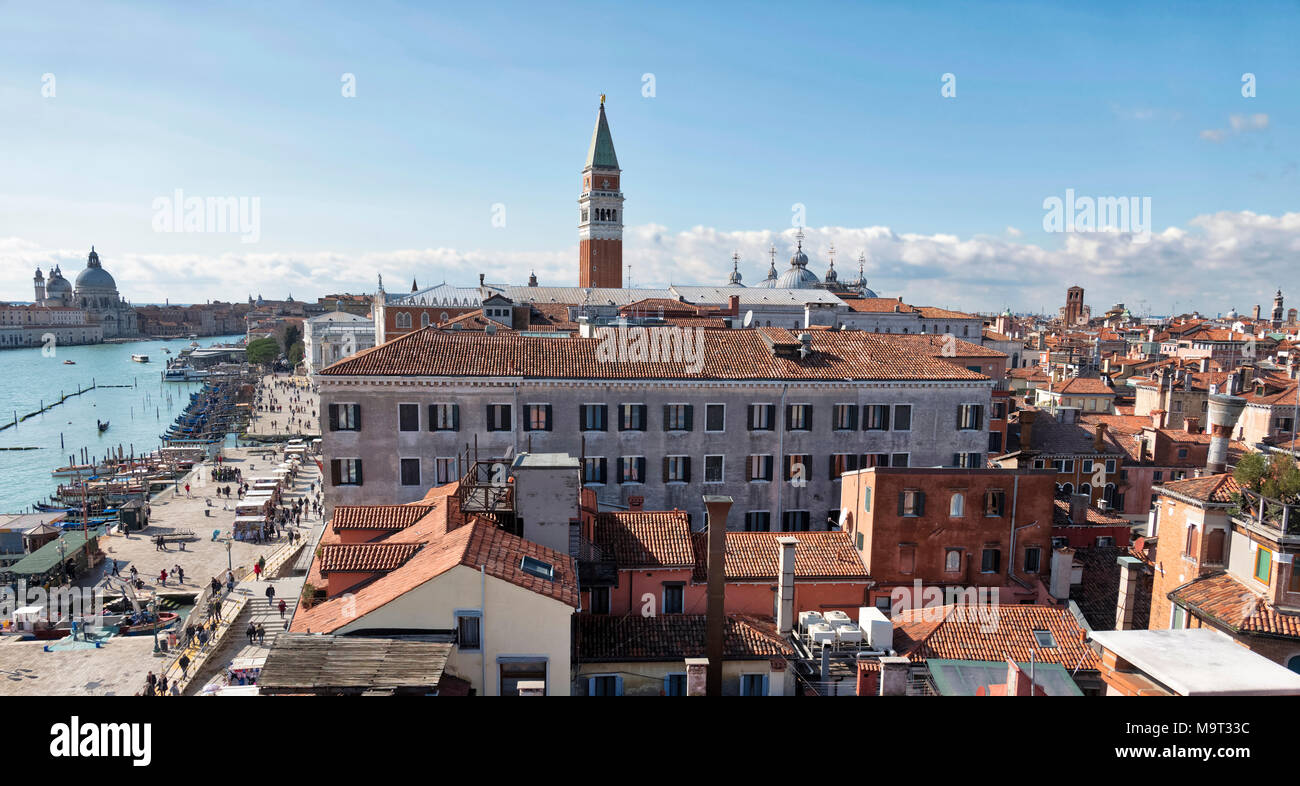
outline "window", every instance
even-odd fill
[[[858,469],[858,458],[857,454],[834,454],[830,456],[830,476],[832,480],[838,480],[844,472]]]
[[[646,431],[646,405],[642,404],[623,404],[620,408],[620,431]]]
[[[335,486],[346,485],[362,486],[362,462],[360,458],[347,458],[345,459],[332,459],[331,464],[332,479]]]
[[[786,430],[791,431],[804,431],[811,430],[812,420],[812,404],[794,404],[786,406]]]
[[[1272,552],[1268,549],[1263,547],[1259,547],[1256,556],[1254,577],[1258,580],[1267,584],[1271,581]]]
[[[663,460],[663,479],[664,483],[673,482],[688,483],[690,479],[690,456],[665,456]]]
[[[1180,606],[1174,603],[1171,610],[1171,616],[1170,629],[1181,629],[1185,627],[1186,619],[1185,610]]]
[[[419,406],[416,404],[399,404],[399,431],[406,432],[410,432],[419,431]]]
[[[1163,479],[1163,471],[1153,471],[1153,482],[1161,482]]]
[[[645,483],[646,461],[645,457],[633,456],[625,456],[620,459],[620,472],[619,483],[626,484],[630,483],[635,484]]]
[[[475,610],[467,611],[458,609],[455,613],[457,632],[457,646],[462,651],[478,651],[481,647],[481,612]]]
[[[1187,448],[1179,448],[1177,451],[1177,455],[1178,459],[1186,459],[1188,456],[1188,452],[1189,452]]]
[[[582,431],[607,431],[607,406],[603,404],[585,404],[580,407],[580,426]]]
[[[525,431],[552,431],[552,405],[548,404],[529,404],[526,408],[527,423]]]
[[[500,695],[505,696],[519,696],[519,683],[529,681],[540,681],[545,684],[547,680],[547,661],[542,659],[514,656],[500,656],[498,662],[500,685]]]
[[[773,473],[773,457],[770,455],[752,455],[748,457],[747,468],[747,481],[771,481]]]
[[[512,431],[512,425],[511,404],[489,404],[487,408],[486,420],[487,424],[487,430],[491,432],[504,431]]]
[[[1115,459],[1107,459],[1105,462],[1105,471],[1108,476],[1115,473],[1117,466]]]
[[[894,453],[892,455],[890,463],[885,466],[902,467],[908,467],[910,464],[910,454],[906,453]]]
[[[416,486],[420,485],[420,459],[416,458],[404,458],[400,460],[400,481],[402,486]]]
[[[1046,464],[1045,460],[1041,459],[1033,459],[1033,469],[1046,469]]]
[[[899,551],[899,572],[903,574],[912,574],[915,570],[915,544],[900,544]]]
[[[797,531],[809,531],[810,527],[810,512],[805,510],[803,511],[795,510],[793,511],[785,511],[782,515],[782,531],[786,532]]]
[[[986,573],[997,573],[1000,569],[1000,549],[994,548],[984,548],[982,551],[981,568],[981,572]]]
[[[774,429],[774,422],[775,405],[771,404],[751,404],[748,408],[748,428],[752,431],[769,431]]]
[[[331,431],[359,431],[361,427],[361,419],[360,404],[331,404],[328,408],[329,427]]]
[[[1041,547],[1027,547],[1025,550],[1024,573],[1035,573],[1039,572],[1041,563]]]
[[[804,454],[790,454],[785,457],[783,478],[797,486],[801,486],[811,479],[811,456]]]
[[[960,572],[961,566],[961,550],[957,549],[947,549],[945,552],[944,571],[950,573]]]
[[[587,696],[622,696],[622,677],[617,675],[598,675],[587,678],[588,689]]]
[[[883,431],[889,429],[890,409],[888,405],[879,404],[881,405],[867,405],[863,407],[863,430],[874,430]]]
[[[597,614],[609,614],[610,610],[610,587],[592,587],[590,590],[590,613]]]
[[[680,583],[663,583],[663,593],[662,612],[665,614],[682,614],[684,611],[684,584]]]
[[[1195,525],[1190,525],[1186,528],[1184,549],[1183,556],[1196,559],[1198,555],[1197,546],[1197,529]]]
[[[435,476],[437,485],[443,485],[454,481],[458,479],[457,467],[457,458],[453,457],[441,457],[435,459]]]
[[[666,696],[686,696],[687,675],[682,673],[667,675],[664,680],[664,692]]]
[[[663,425],[665,431],[693,431],[693,406],[686,404],[672,404],[664,406]]]
[[[765,532],[770,531],[770,512],[766,511],[751,511],[746,513],[745,520],[745,531],[756,531]]]
[[[953,463],[956,467],[969,469],[982,468],[984,464],[984,454],[977,452],[971,452],[967,453],[955,453],[953,457]]]
[[[410,328],[412,323],[412,318],[410,313],[406,312],[397,312],[395,318],[395,325],[397,329]]]
[[[1224,559],[1226,534],[1225,530],[1216,528],[1208,531],[1205,562],[1212,564],[1222,564]]]
[[[839,531],[842,529],[840,525],[840,515],[841,511],[838,509],[832,509],[827,511],[826,522],[828,531]]]
[[[585,457],[583,460],[583,478],[584,484],[591,485],[591,484],[602,485],[607,482],[607,461],[605,457]]]
[[[964,494],[960,492],[954,492],[950,499],[950,516],[955,518],[964,516]]]
[[[910,431],[912,412],[912,405],[908,404],[894,405],[893,411],[894,419],[893,430],[898,431]]]
[[[1002,433],[998,431],[989,431],[989,451],[996,455],[1002,453]]]
[[[554,581],[554,566],[551,564],[530,556],[524,556],[521,560],[520,569],[526,573],[539,578],[549,581]]]
[[[1094,463],[1092,459],[1083,459],[1081,462],[1081,472],[1090,476],[1093,472],[1093,465]]]
[[[871,512],[872,498],[872,488],[869,486],[863,488],[863,512]]]
[[[716,484],[724,482],[724,455],[705,455],[705,473],[704,482]]]
[[[924,511],[924,493],[919,490],[911,489],[899,492],[899,515],[910,517],[923,515]]]
[[[712,432],[716,433],[725,431],[725,404],[708,404],[706,407],[706,432]]]
[[[857,406],[852,404],[835,404],[833,410],[833,429],[837,431],[857,430]]]
[[[978,430],[982,428],[983,412],[983,406],[979,404],[963,404],[958,407],[957,424],[958,430]]]
[[[1032,631],[1037,646],[1044,648],[1056,648],[1057,644],[1051,631],[1039,629]]]
[[[890,454],[863,454],[861,464],[861,468],[880,467],[886,467],[890,466]]]
[[[741,691],[741,696],[764,696],[768,695],[768,675],[764,674],[742,674],[740,683]]]
[[[422,312],[420,321],[422,327],[427,327],[430,323],[430,317],[428,312]]]
[[[457,404],[431,404],[428,408],[429,427],[431,431],[459,431],[459,408]]]

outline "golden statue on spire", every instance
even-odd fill
[[[600,96],[600,102],[602,106],[605,102],[606,96],[603,92]]]

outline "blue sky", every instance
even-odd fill
[[[76,265],[93,242],[131,300],[239,298],[254,284],[267,295],[305,297],[370,286],[376,274],[469,282],[484,270],[494,279],[521,283],[534,268],[545,283],[575,284],[578,176],[603,91],[628,196],[626,256],[636,283],[725,281],[731,248],[740,248],[747,283],[761,279],[773,241],[783,269],[794,202],[805,205],[815,272],[824,272],[825,248],[835,241],[843,271],[864,251],[873,285],[886,294],[970,309],[1055,307],[1068,283],[1081,283],[1100,298],[1218,310],[1264,300],[1268,280],[1284,287],[1296,255],[1300,101],[1300,8],[1295,3],[1211,4],[932,4],[882,8],[855,4],[605,4],[581,4],[261,4],[0,4],[0,296],[28,298],[31,262]],[[1070,250],[1071,238],[1042,232],[1043,200],[1072,188],[1079,194],[1151,197],[1153,231],[1203,232],[1196,222],[1217,215],[1214,241],[1163,238],[1140,254],[1109,247]],[[180,187],[187,195],[259,197],[260,239],[249,245],[232,234],[154,232],[152,201]],[[1259,277],[1226,292],[1213,277],[1229,260],[1204,258],[1226,240],[1248,247]],[[1240,95],[1244,72],[1256,74],[1257,97]],[[340,95],[343,73],[356,74],[356,98]],[[944,73],[956,76],[956,98],[939,95]],[[1052,275],[1027,278],[1017,269],[1036,262]],[[42,96],[42,74],[55,75],[56,96]],[[505,205],[505,227],[492,226],[492,205]],[[655,97],[643,97],[643,74],[654,74]],[[963,250],[934,251],[952,237]]]

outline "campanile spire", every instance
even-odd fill
[[[579,285],[583,287],[599,287],[622,288],[623,195],[621,191],[621,175],[604,106],[605,97],[602,93],[599,112],[583,171],[583,184],[580,199],[580,258]]]

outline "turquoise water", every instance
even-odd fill
[[[96,459],[121,446],[127,452],[149,452],[162,445],[159,438],[188,402],[189,394],[200,389],[202,382],[162,382],[161,376],[167,360],[189,346],[189,338],[166,341],[154,340],[114,344],[56,347],[54,358],[43,356],[41,348],[0,349],[0,424],[12,422],[16,411],[18,418],[58,399],[61,392],[70,393],[93,384],[131,386],[123,388],[101,387],[71,398],[50,410],[0,432],[0,447],[32,446],[40,449],[29,451],[0,450],[0,513],[26,512],[36,500],[46,501],[60,482],[49,474],[51,470],[67,464],[73,453],[80,464],[83,446]],[[238,341],[242,335],[199,338],[201,346]],[[131,354],[148,354],[150,363],[133,363]],[[95,421],[107,420],[111,427],[101,435]],[[73,360],[76,365],[65,365],[64,360]],[[171,348],[170,356],[161,350]]]

